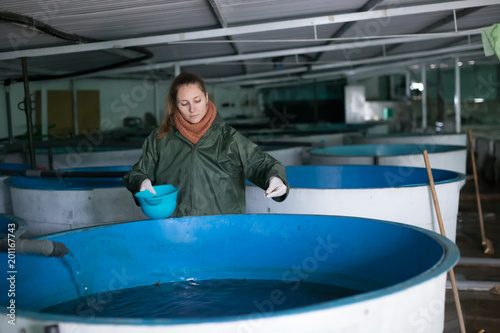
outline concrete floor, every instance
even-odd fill
[[[481,195],[481,204],[486,237],[491,240],[495,251],[493,255],[484,255],[481,243],[481,237],[479,219],[479,213],[476,198],[474,180],[472,176],[468,176],[467,181],[460,193],[460,199],[456,242],[460,250],[461,258],[495,259],[493,266],[457,264],[454,269],[459,292],[459,297],[467,333],[476,333],[482,330],[486,333],[500,333],[500,184],[494,185],[479,181],[479,188]],[[456,306],[452,290],[447,288],[445,311],[445,333],[451,333],[460,332]],[[499,286],[498,294],[490,291],[488,287],[477,290],[462,290],[465,281],[488,281]]]

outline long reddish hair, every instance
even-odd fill
[[[162,123],[156,136],[157,139],[160,139],[166,136],[167,133],[171,130],[174,125],[174,113],[179,112],[176,106],[177,104],[177,94],[180,87],[184,85],[197,84],[201,91],[206,95],[206,88],[205,83],[201,77],[195,74],[185,72],[178,75],[172,82],[167,96],[167,100],[165,112],[164,119]]]

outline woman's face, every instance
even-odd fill
[[[195,124],[201,121],[207,112],[207,108],[208,98],[207,94],[202,92],[202,91],[197,84],[189,84],[180,86],[177,93],[177,107],[184,119],[190,123]]]

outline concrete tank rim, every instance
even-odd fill
[[[458,262],[460,255],[459,250],[455,243],[440,234],[419,227],[388,221],[367,218],[338,216],[331,216],[308,214],[308,216],[323,219],[349,219],[368,220],[377,223],[382,223],[394,225],[400,228],[408,228],[424,234],[439,244],[443,250],[443,254],[438,262],[424,272],[407,280],[382,288],[372,291],[331,301],[298,308],[273,312],[273,315],[262,315],[261,319],[273,318],[292,315],[299,315],[315,311],[326,310],[336,307],[354,304],[364,301],[368,301],[390,296],[395,293],[424,283],[445,274]],[[235,316],[200,319],[156,319],[124,318],[94,318],[90,321],[77,316],[69,316],[16,309],[16,314],[33,320],[67,322],[89,325],[129,325],[140,326],[144,325],[155,326],[194,325],[213,324],[229,322],[237,322],[246,320]],[[49,239],[56,236],[111,226],[134,223],[150,223],[154,221],[167,221],[171,218],[157,220],[145,220],[81,228],[43,236],[35,239]],[[274,215],[292,218],[298,216],[291,214],[237,214],[235,215],[222,215],[206,216],[212,218],[234,216],[257,216],[268,217]],[[200,218],[197,216],[173,218],[177,220],[187,220],[193,218]],[[2,306],[0,313],[7,313]]]
[[[467,150],[467,146],[448,145],[420,144],[373,144],[369,145],[353,145],[333,146],[322,148],[318,148],[310,150],[309,153],[316,156],[347,157],[351,158],[360,157],[383,157],[406,156],[420,155],[423,150],[421,146],[425,146],[429,155],[438,154],[454,153]],[[378,147],[403,148],[407,148],[409,153],[381,154],[363,153],[365,154],[343,154],[342,151],[351,148],[356,149],[365,148],[374,150]],[[444,150],[442,151],[430,151],[426,146],[438,147]],[[324,153],[320,152],[329,150],[338,150],[341,152],[337,153],[326,152]],[[419,149],[421,153],[414,153]]]

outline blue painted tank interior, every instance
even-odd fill
[[[381,145],[356,145],[336,146],[311,150],[311,154],[331,155],[338,156],[387,156],[410,155],[422,154],[422,150],[427,150],[429,154],[434,153],[440,153],[451,152],[466,149],[461,146],[426,144],[395,144],[385,145],[379,144]]]
[[[291,187],[300,188],[343,189],[357,189],[380,188],[429,185],[426,168],[422,168],[398,166],[366,165],[352,165],[326,166],[290,166],[286,167],[287,179]],[[456,172],[445,170],[433,169],[432,172],[435,184],[460,181],[465,179],[465,175]]]
[[[87,285],[89,294],[113,290],[190,279],[201,280],[235,278],[282,280],[286,289],[302,281],[329,284],[363,291],[362,294],[294,310],[287,310],[288,314],[345,305],[387,295],[434,278],[448,271],[458,261],[459,253],[455,244],[436,233],[402,224],[350,217],[295,215],[227,215],[140,221],[71,231],[43,237],[66,245],[80,265],[80,276]],[[17,270],[24,272],[16,277],[16,307],[26,315],[50,320],[56,318],[51,314],[32,313],[52,305],[80,297],[79,290],[64,258],[53,258],[30,255],[17,255]],[[60,321],[70,320],[111,323],[113,319],[106,318],[92,319],[77,317],[56,317]],[[0,293],[0,302],[3,312],[8,301],[7,293]],[[155,320],[154,324],[169,325],[180,322]],[[6,253],[0,253],[0,260],[7,262]],[[135,323],[124,319],[120,319],[120,324]],[[5,270],[0,273],[0,279],[5,280]]]
[[[52,190],[85,190],[95,188],[107,188],[124,186],[121,178],[63,178],[51,177],[41,178],[29,177],[13,176],[6,179],[6,183],[10,186],[25,189],[36,189],[49,191]]]
[[[60,171],[77,171],[94,172],[98,172],[119,171],[129,171],[131,168],[131,166],[100,166],[98,167],[86,167],[72,168],[68,168],[60,169]]]

